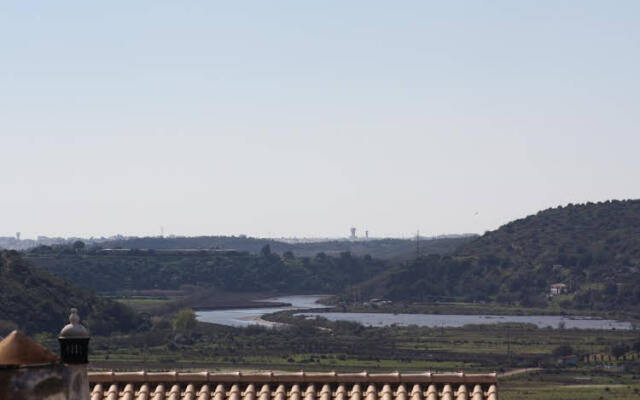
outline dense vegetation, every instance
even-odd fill
[[[544,306],[550,301],[558,302],[562,307],[585,309],[635,308],[640,302],[640,201],[613,201],[595,204],[571,205],[542,211],[535,215],[512,222],[464,245],[452,256],[433,255],[416,259],[381,275],[349,294],[362,293],[406,301],[420,301],[437,299],[490,300],[527,306]],[[548,299],[550,284],[563,283],[567,285],[567,293]]]
[[[368,279],[387,268],[387,263],[370,257],[356,257],[346,252],[334,258],[321,253],[313,257],[295,257],[290,251],[280,255],[272,253],[268,245],[263,247],[261,255],[235,252],[225,253],[198,252],[192,253],[158,253],[154,251],[131,250],[115,254],[105,254],[99,251],[77,252],[67,247],[47,248],[36,248],[28,254],[29,259],[34,263],[73,283],[102,292],[130,289],[178,289],[185,284],[236,292],[250,292],[269,291],[294,293],[336,293],[351,285]]]
[[[11,329],[20,328],[29,332],[57,332],[67,323],[70,307],[76,307],[93,333],[100,334],[108,334],[114,331],[126,332],[140,327],[144,324],[131,309],[119,303],[100,297],[78,288],[47,272],[29,265],[16,251],[2,251],[0,255],[0,335]]]
[[[416,251],[416,239],[378,239],[351,241],[347,240],[337,240],[302,243],[291,243],[270,239],[256,238],[241,236],[201,236],[199,237],[152,237],[130,238],[105,242],[98,244],[104,248],[154,249],[231,249],[255,254],[259,254],[265,245],[270,246],[271,250],[278,253],[292,252],[298,256],[312,257],[319,253],[324,253],[328,255],[338,255],[345,252],[358,256],[369,255],[374,258],[385,259],[407,259],[415,257]],[[462,244],[471,241],[476,236],[470,235],[454,237],[423,238],[420,242],[421,254],[444,254],[451,253]]]
[[[633,267],[640,267],[640,199],[627,201],[610,201],[599,203],[592,203],[547,209],[531,216],[511,222],[495,231],[489,232],[461,247],[457,253],[463,255],[495,258],[505,260],[515,265],[531,264],[536,265],[559,265],[587,270],[622,269]]]

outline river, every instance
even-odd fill
[[[198,321],[238,327],[245,327],[251,325],[273,326],[278,325],[261,319],[263,315],[282,311],[293,310],[307,310],[317,308],[326,308],[326,306],[317,303],[317,301],[328,296],[324,295],[295,295],[293,296],[287,296],[271,298],[259,301],[261,302],[288,303],[292,306],[269,307],[238,309],[230,309],[206,311],[200,311],[196,312],[196,317]]]
[[[263,300],[290,304],[292,306],[203,311],[197,311],[196,316],[199,321],[239,327],[254,325],[272,326],[276,324],[260,319],[264,315],[276,312],[291,310],[300,310],[299,314],[310,318],[323,317],[333,321],[348,321],[357,322],[367,326],[379,327],[393,325],[407,326],[412,325],[428,327],[460,327],[471,324],[520,323],[528,323],[533,324],[540,328],[557,328],[563,325],[565,329],[629,330],[633,328],[630,322],[573,316],[543,316],[539,315],[527,316],[499,315],[467,315],[364,313],[326,312],[308,312],[309,309],[328,308],[316,302],[327,296],[319,295],[300,295],[279,297]]]

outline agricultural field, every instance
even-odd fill
[[[256,326],[237,328],[205,323],[196,323],[185,331],[176,325],[176,321],[154,317],[150,331],[93,338],[91,358],[93,368],[119,368],[119,364],[129,369],[134,365],[150,369],[176,368],[253,369],[261,368],[291,370],[365,370],[504,372],[520,368],[557,368],[559,360],[563,355],[575,355],[578,370],[600,371],[608,368],[633,370],[639,362],[637,351],[640,334],[635,331],[556,329],[541,329],[525,324],[505,324],[470,326],[459,328],[440,328],[402,327],[398,326],[369,328],[353,323],[294,317],[288,311],[267,317],[292,326],[274,329]],[[53,348],[57,345],[53,336],[38,338]]]
[[[621,374],[581,369],[573,370],[539,371],[532,373],[517,375],[500,380],[500,399],[505,400],[598,400],[605,399],[628,400],[640,398],[640,383],[636,375],[628,374]]]

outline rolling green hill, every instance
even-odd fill
[[[70,284],[48,272],[32,266],[16,251],[1,251],[0,256],[0,335],[14,328],[20,328],[30,333],[45,332],[56,334],[67,323],[70,307],[76,307],[93,334],[107,334],[114,331],[126,332],[138,328],[142,322],[138,316],[126,306],[98,296]]]
[[[297,257],[290,253],[280,255],[273,253],[266,247],[260,256],[243,252],[161,252],[157,250],[133,250],[113,252],[70,252],[65,248],[40,249],[27,253],[27,258],[36,265],[80,286],[102,292],[108,292],[124,290],[179,289],[183,284],[234,292],[330,293],[338,293],[349,285],[363,281],[388,268],[388,262],[367,257],[356,257],[347,252],[335,257],[320,253],[313,257]]]
[[[407,301],[422,301],[438,299],[480,300],[510,303],[526,306],[543,306],[554,300],[564,307],[591,309],[623,308],[636,309],[640,303],[640,200],[591,203],[548,209],[531,216],[511,222],[460,247],[454,255],[422,257],[388,271],[361,286],[358,291],[364,295]],[[554,282],[567,284],[567,293],[549,300],[549,288]]]
[[[592,203],[547,209],[531,216],[511,222],[495,231],[490,232],[464,245],[457,251],[457,255],[497,257],[516,264],[559,265],[570,267],[580,267],[586,270],[602,268],[608,269],[640,266],[640,199],[627,201],[611,201],[600,203]]]

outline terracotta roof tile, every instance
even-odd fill
[[[496,374],[410,374],[398,373],[386,374],[350,373],[277,373],[269,372],[256,374],[232,373],[211,373],[207,371],[196,373],[168,372],[156,373],[142,371],[138,372],[94,372],[89,374],[89,379],[92,386],[91,400],[497,400],[497,383]]]
[[[0,365],[24,365],[45,364],[54,362],[60,359],[56,355],[32,339],[17,331],[13,331],[0,342]]]

